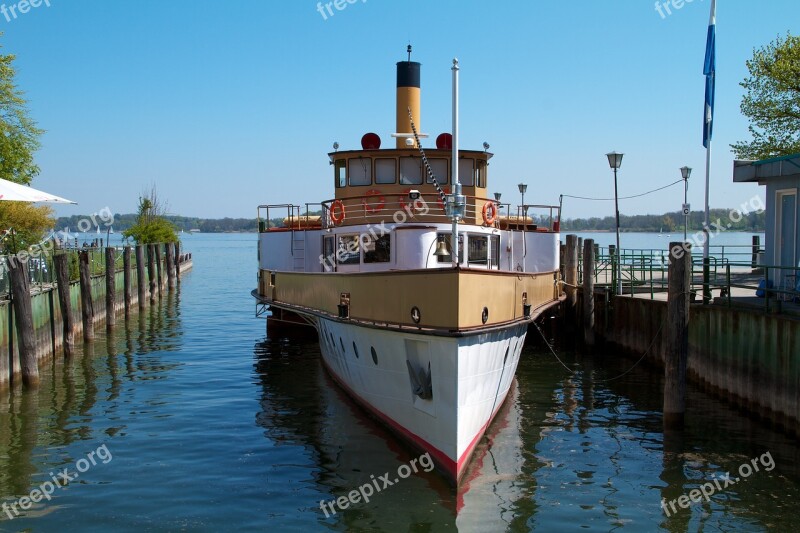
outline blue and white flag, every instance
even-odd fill
[[[716,13],[716,0],[712,0],[710,19],[707,36],[707,41],[703,73],[706,77],[704,115],[703,140],[703,146],[708,148],[712,137],[713,127],[714,102],[715,84],[715,35]]]

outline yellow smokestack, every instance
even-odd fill
[[[408,112],[409,107],[418,133],[421,131],[420,103],[421,99],[420,78],[420,63],[409,61],[397,62],[397,85],[396,134],[409,134],[413,133]],[[416,143],[407,146],[405,137],[397,137],[397,149],[416,147]]]

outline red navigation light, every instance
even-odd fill
[[[373,133],[367,133],[362,137],[361,142],[362,148],[365,150],[372,150],[379,149],[381,145],[381,139],[377,134]]]
[[[444,150],[452,150],[452,135],[449,133],[442,133],[436,138],[436,143],[437,149]]]

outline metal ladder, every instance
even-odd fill
[[[292,235],[291,239],[293,262],[293,271],[298,272],[305,272],[305,255],[306,235],[306,231],[298,231],[292,230]]]

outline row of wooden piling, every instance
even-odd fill
[[[666,323],[662,327],[666,346],[664,362],[665,375],[664,396],[664,424],[668,427],[682,427],[685,407],[687,363],[689,347],[689,327],[690,293],[692,269],[691,247],[688,243],[672,242],[669,248],[668,286]],[[581,316],[584,347],[591,351],[595,345],[595,289],[594,282],[596,263],[596,247],[593,239],[580,239],[575,235],[567,235],[563,254],[564,274],[564,288],[566,296],[566,319],[571,324],[576,324]],[[578,278],[578,253],[582,244],[583,256],[581,287]],[[578,288],[582,289],[582,313],[578,313]]]
[[[35,342],[29,278],[26,263],[19,261],[9,261],[9,276],[11,283],[12,302],[15,319],[22,379],[24,386],[36,386],[40,382]],[[145,284],[145,254],[149,283],[149,303],[154,305],[162,295],[162,267],[161,254],[164,249],[167,287],[171,292],[180,283],[180,243],[169,243],[164,245],[158,244],[135,245],[138,305],[143,310],[147,305],[147,288]],[[58,291],[58,299],[63,322],[63,349],[65,357],[72,357],[75,347],[75,326],[70,295],[69,254],[64,251],[56,251],[53,259]],[[95,339],[95,316],[93,303],[89,254],[89,250],[78,250],[79,262],[80,306],[84,341],[89,342]],[[116,323],[116,248],[108,246],[105,250],[106,328],[112,330]],[[124,246],[123,251],[123,294],[125,319],[129,319],[132,300],[132,268],[131,264],[132,246]]]

